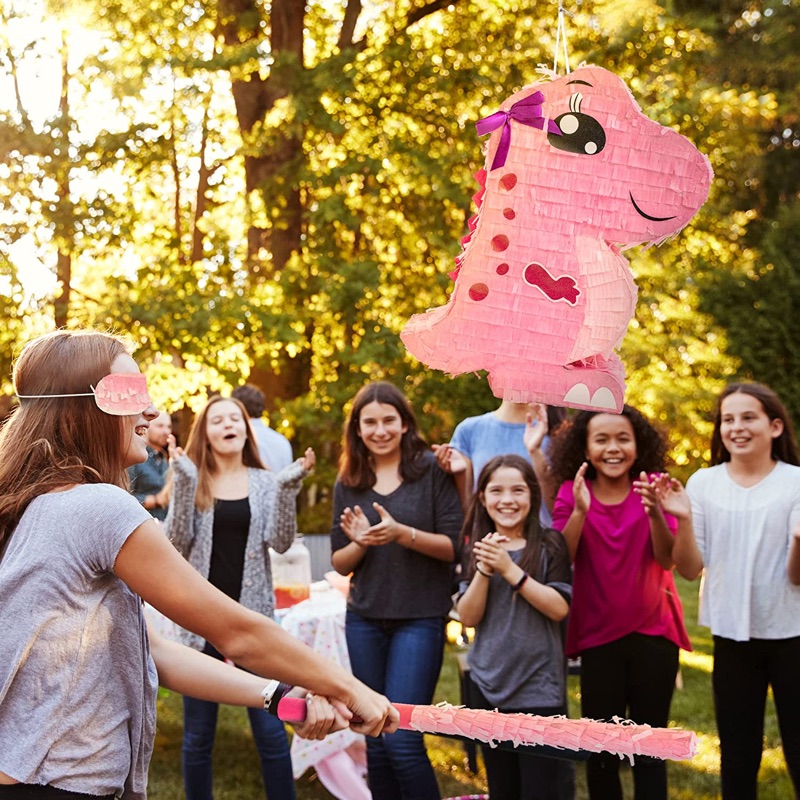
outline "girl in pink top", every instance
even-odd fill
[[[564,534],[574,566],[574,585],[566,648],[567,656],[581,656],[581,699],[583,716],[594,718],[628,717],[638,723],[666,727],[678,666],[678,648],[691,649],[671,571],[675,521],[656,505],[645,508],[634,486],[633,480],[664,471],[666,441],[641,413],[626,405],[620,415],[582,411],[557,431],[551,448],[551,467],[559,487],[554,509],[553,526]],[[600,753],[587,761],[588,790],[592,800],[622,800],[622,791],[618,773],[619,757]],[[636,800],[667,800],[666,766],[663,761],[637,758],[633,770]]]

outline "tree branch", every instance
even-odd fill
[[[457,5],[462,0],[432,0],[421,7],[413,10],[407,15],[405,28],[406,30],[421,20],[430,15],[449,6]]]
[[[353,36],[362,8],[361,0],[348,0],[337,45],[339,51],[344,50],[353,46]]]
[[[7,61],[14,88],[16,104],[17,110],[20,116],[22,124],[26,129],[30,129],[30,121],[22,101],[21,93],[18,76],[18,65],[9,41],[8,45],[4,55]],[[5,30],[8,30],[8,24],[9,20],[5,12],[5,8],[0,6],[0,22]]]

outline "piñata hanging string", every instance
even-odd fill
[[[566,27],[564,17],[568,16],[572,18],[573,14],[565,10],[562,2],[559,2],[557,27],[553,69],[554,75],[558,75],[559,60],[563,49],[563,54],[565,74],[570,74],[570,68],[567,41]]]

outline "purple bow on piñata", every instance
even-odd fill
[[[543,94],[538,91],[513,104],[508,111],[501,110],[477,122],[476,127],[479,136],[487,135],[503,125],[503,132],[489,171],[504,166],[511,143],[511,120],[543,130],[545,126],[545,119],[542,112]],[[557,124],[551,120],[547,120],[547,133],[562,134]]]

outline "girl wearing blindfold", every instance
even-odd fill
[[[211,584],[179,554],[144,508],[125,489],[125,469],[147,458],[143,434],[156,414],[138,368],[121,339],[100,332],[57,331],[27,344],[14,367],[14,387],[21,404],[0,431],[0,795],[0,800],[99,797],[144,800],[154,738],[156,684],[202,700],[274,709],[277,681],[301,685],[311,692],[308,720],[298,733],[316,738],[345,725],[372,736],[395,730],[398,717],[386,699],[285,633],[269,617],[243,607]],[[245,669],[273,679],[269,682],[177,643],[148,634],[142,610],[143,600]]]

